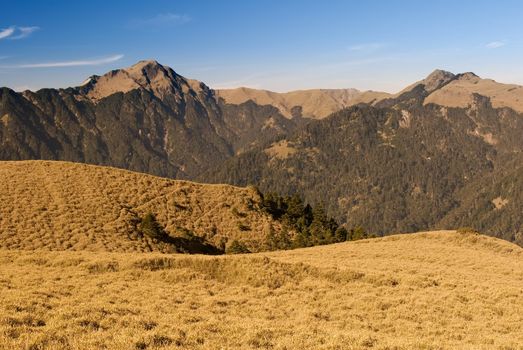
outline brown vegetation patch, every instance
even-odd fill
[[[269,148],[265,149],[265,153],[271,157],[273,158],[280,159],[286,159],[290,156],[296,153],[297,149],[292,147],[293,146],[289,145],[288,141],[285,140],[272,144]]]

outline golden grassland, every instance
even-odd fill
[[[169,235],[176,236],[188,230],[216,246],[240,238],[253,251],[258,250],[258,244],[269,231],[280,232],[282,226],[258,208],[261,197],[254,188],[243,188],[226,185],[212,185],[167,179],[113,168],[66,162],[48,161],[0,161],[0,248],[17,249],[77,250],[127,252],[165,251],[168,247],[138,233],[136,223],[149,212],[154,213],[158,221]]]
[[[523,249],[508,242],[475,234],[441,231],[388,237],[289,251],[213,257],[177,254],[70,251],[36,251],[0,250],[0,349],[505,349],[523,349]]]

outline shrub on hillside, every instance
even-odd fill
[[[358,226],[348,231],[347,236],[347,240],[354,241],[352,240],[357,240],[371,238],[375,238],[375,235],[372,235],[366,232],[365,229],[360,226]]]
[[[282,229],[281,233],[277,234],[272,230],[270,231],[265,240],[264,247],[265,249],[270,251],[277,250],[284,250],[292,248],[293,243],[286,229]]]
[[[247,225],[243,223],[239,222],[238,221],[237,225],[240,231],[249,231],[251,230],[250,226]]]
[[[141,220],[138,226],[138,230],[143,234],[149,237],[154,239],[163,240],[169,236],[167,234],[158,222],[154,214],[152,213],[147,213]]]
[[[268,193],[262,196],[262,202],[261,206],[264,211],[271,215],[274,219],[279,220],[284,224],[284,231],[277,235],[273,232],[268,235],[265,244],[268,250],[287,249],[314,246],[375,237],[366,232],[362,227],[358,227],[348,230],[344,227],[339,225],[333,218],[327,215],[322,205],[318,205],[313,208],[309,204],[305,204],[299,195],[288,196],[284,197],[274,193]],[[293,235],[288,234],[293,231]]]
[[[231,243],[226,249],[226,253],[229,254],[241,254],[250,253],[250,251],[244,244],[237,240],[235,240],[231,242]]]
[[[479,234],[479,232],[473,228],[469,227],[462,227],[455,230],[460,234]]]

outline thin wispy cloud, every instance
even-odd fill
[[[383,62],[391,61],[400,60],[404,58],[404,54],[392,54],[388,55],[378,56],[359,59],[348,59],[341,61],[333,62],[329,63],[321,64],[317,66],[318,68],[333,69],[337,69],[348,68],[354,66],[361,66]]]
[[[93,66],[111,63],[115,62],[123,58],[125,56],[120,54],[98,59],[78,60],[51,62],[23,64],[7,66],[1,66],[4,68],[56,68],[65,67],[88,66]]]
[[[489,49],[495,49],[500,48],[507,45],[507,43],[505,40],[502,40],[498,41],[493,41],[486,44],[485,47]]]
[[[29,26],[27,27],[17,27],[16,34],[10,37],[9,38],[9,39],[14,40],[22,39],[27,37],[29,36],[36,31],[37,31],[41,28],[37,26]]]
[[[0,30],[0,39],[4,39],[9,37],[14,33],[15,29],[14,27],[10,27],[8,28],[7,28]]]
[[[131,27],[144,27],[155,28],[171,26],[177,25],[181,25],[191,21],[191,19],[188,15],[184,14],[180,14],[167,12],[158,14],[152,17],[141,19],[136,19],[130,22]]]
[[[387,44],[383,43],[362,43],[364,44],[359,44],[348,47],[350,51],[359,52],[371,52],[383,48],[387,46]]]
[[[40,29],[38,26],[13,26],[3,29],[0,30],[0,40],[3,39],[7,39],[14,40],[23,39],[29,37],[31,34]]]

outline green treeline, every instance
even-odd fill
[[[313,208],[309,204],[305,204],[300,195],[284,196],[274,193],[267,193],[262,195],[262,209],[284,225],[284,229],[281,233],[277,234],[271,231],[268,236],[265,245],[267,250],[274,250],[289,249],[336,243],[374,237],[373,235],[369,235],[363,228],[358,226],[348,230],[344,227],[339,225],[334,218],[327,215],[324,209],[323,205],[318,205]]]

